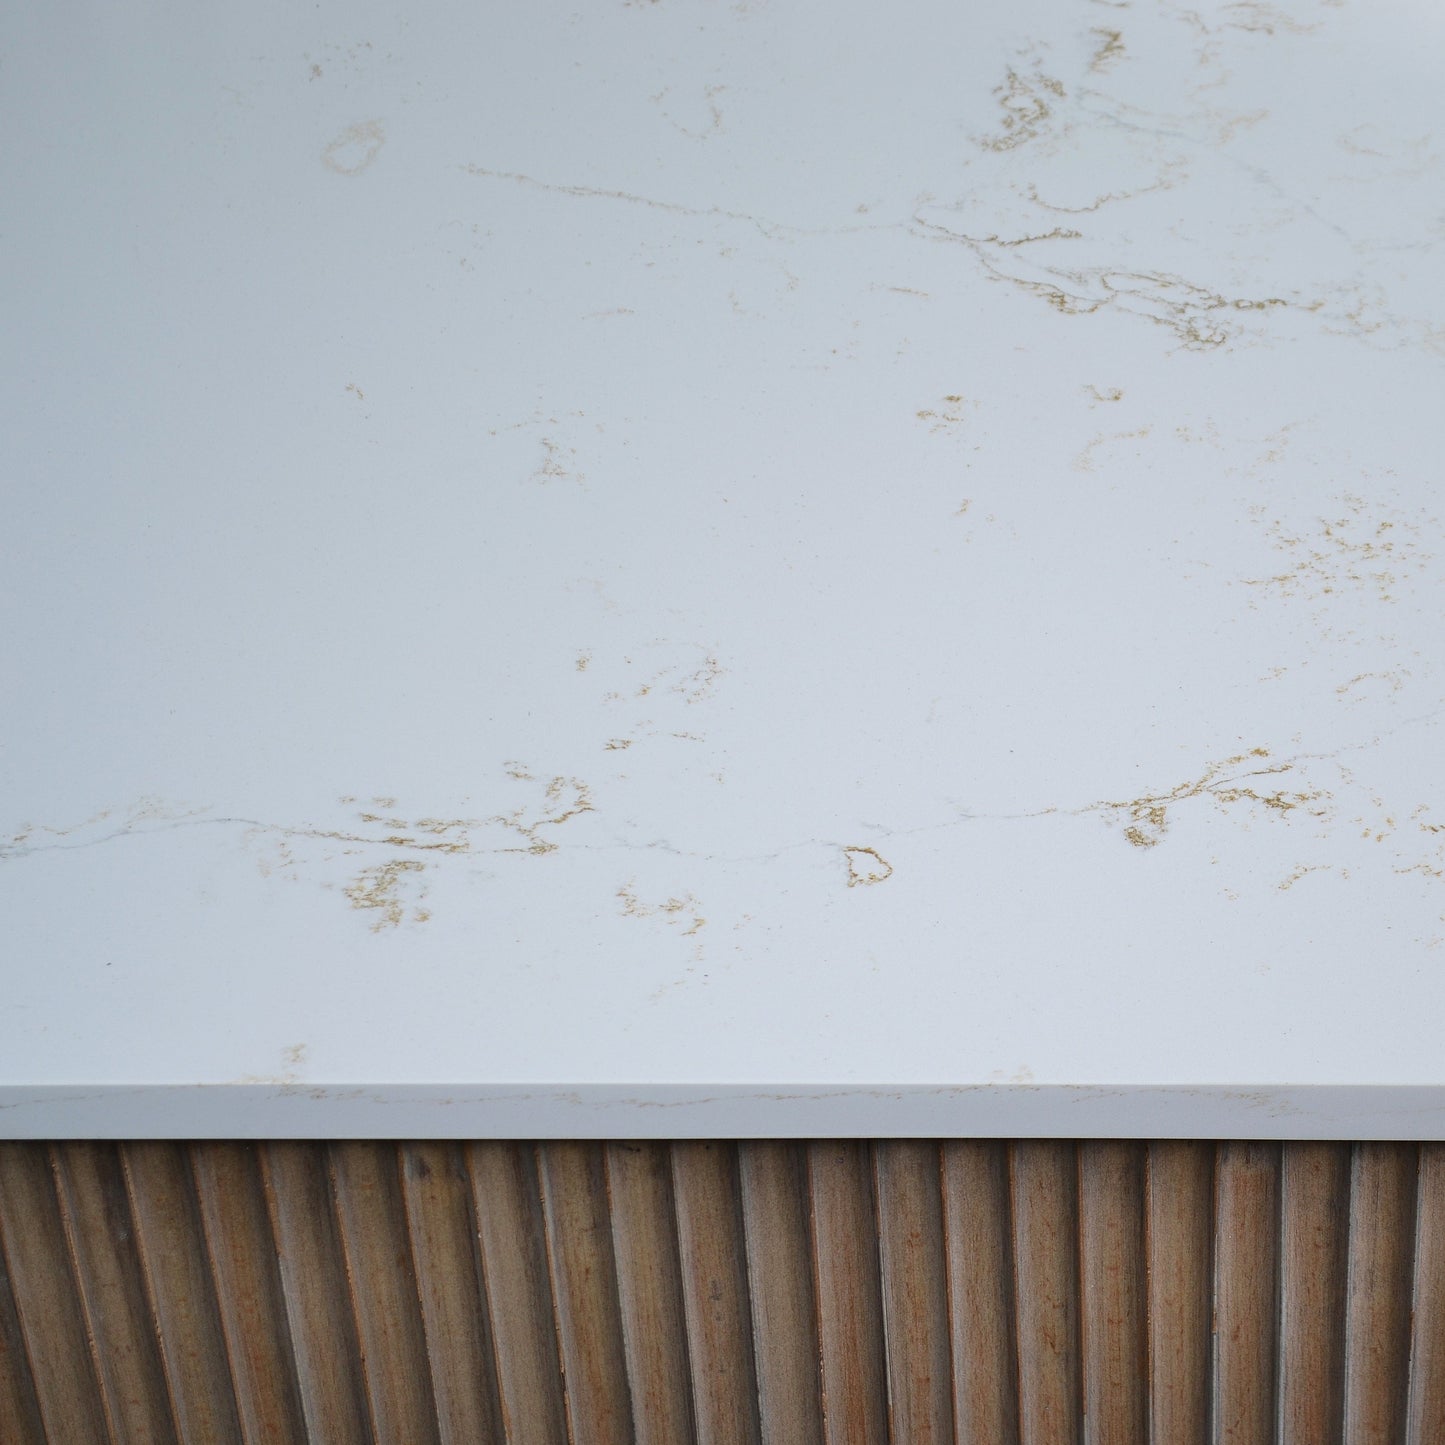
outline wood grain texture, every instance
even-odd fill
[[[608,1144],[606,1155],[622,1335],[629,1377],[638,1445],[666,1445],[693,1437],[691,1374],[676,1223],[674,1214],[671,1153],[667,1143],[641,1142]]]
[[[1078,1445],[1082,1438],[1082,1394],[1079,1301],[1077,1150],[1070,1142],[1034,1140],[1017,1142],[1011,1150],[1011,1188],[1013,1216],[1020,1430],[1023,1445]]]
[[[444,1445],[491,1445],[504,1439],[494,1361],[492,1334],[482,1284],[470,1183],[460,1148],[454,1143],[409,1143],[400,1147],[405,1217],[413,1258],[440,1437]]]
[[[556,1445],[951,1442],[955,1445],[1264,1445],[1438,1445],[1445,1440],[1445,1144],[945,1140],[590,1143],[0,1143],[0,1444],[192,1441]]]
[[[1372,1142],[1355,1145],[1349,1220],[1349,1272],[1346,1326],[1346,1437],[1351,1445],[1385,1445],[1405,1439],[1419,1152],[1414,1144]]]
[[[439,1428],[432,1392],[426,1342],[401,1190],[396,1147],[368,1140],[333,1144],[329,1150],[338,1221],[374,1433],[380,1439],[427,1445],[439,1441]]]
[[[25,1337],[16,1308],[3,1248],[3,1229],[0,1229],[0,1440],[13,1442],[17,1445],[40,1445],[46,1436],[26,1351]]]
[[[1154,1441],[1186,1445],[1210,1445],[1211,1427],[1215,1149],[1209,1144],[1190,1141],[1159,1141],[1149,1144],[1146,1207],[1151,1428]]]
[[[177,1429],[183,1440],[205,1440],[225,1445],[242,1439],[213,1278],[205,1251],[203,1229],[186,1147],[162,1140],[122,1145],[121,1153],[139,1250],[158,1331]]]
[[[873,1146],[891,1438],[926,1445],[952,1445],[953,1439],[952,1367],[944,1241],[940,1149],[932,1141],[882,1141]]]
[[[90,1445],[110,1438],[88,1338],[83,1306],[74,1278],[49,1159],[44,1144],[0,1142],[0,1238],[23,1337],[36,1404],[48,1440],[69,1445]]]
[[[178,1440],[158,1332],[137,1250],[129,1247],[134,1228],[119,1151],[115,1144],[81,1143],[52,1150],[52,1161],[65,1229],[88,1325],[112,1439],[146,1445]]]
[[[1218,1445],[1272,1445],[1276,1432],[1278,1245],[1281,1157],[1279,1144],[1248,1142],[1221,1145],[1217,1164],[1216,1329],[1215,1423]]]
[[[1410,1445],[1426,1445],[1445,1440],[1445,1143],[1431,1142],[1420,1145],[1415,1258],[1413,1287],[1414,1309],[1407,1439]]]
[[[572,1445],[624,1445],[631,1437],[631,1404],[624,1350],[618,1327],[620,1312],[607,1199],[603,1145],[586,1142],[549,1142],[537,1145],[548,1260],[564,1377],[568,1426]]]
[[[955,1415],[958,1445],[1017,1445],[1019,1435],[1013,1253],[1008,1146],[1001,1141],[945,1141],[941,1150],[948,1295],[950,1303]]]
[[[1080,1269],[1084,1414],[1086,1439],[1116,1445],[1148,1445],[1148,1367],[1146,1314],[1144,1196],[1146,1145],[1133,1141],[1086,1141],[1079,1146]]]
[[[510,1445],[548,1445],[567,1438],[562,1372],[556,1337],[535,1153],[531,1145],[508,1142],[481,1142],[466,1145],[467,1166],[472,1186],[489,1316],[496,1324],[495,1349],[498,1386],[505,1436]]]
[[[808,1153],[813,1226],[813,1259],[819,1333],[825,1438],[829,1445],[880,1445],[888,1439],[886,1374],[871,1164],[868,1145],[854,1140],[811,1143]]]
[[[289,1141],[266,1144],[261,1155],[267,1203],[277,1248],[286,1309],[304,1415],[310,1436],[337,1445],[372,1445],[373,1438],[358,1344],[332,1196],[326,1147]]]
[[[752,1445],[760,1439],[743,1221],[735,1146],[713,1141],[685,1141],[672,1145],[674,1196],[698,1445]]]
[[[190,1157],[242,1431],[248,1445],[286,1445],[307,1440],[294,1352],[258,1147],[252,1143],[203,1142],[191,1146]]]
[[[1283,1145],[1281,1185],[1280,1334],[1280,1445],[1332,1445],[1340,1439],[1344,1405],[1344,1309],[1348,1260],[1350,1197],[1350,1146],[1326,1142],[1293,1142]]]
[[[809,1187],[805,1146],[788,1141],[754,1141],[739,1145],[739,1161],[762,1435],[766,1445],[823,1445],[820,1363],[811,1248]]]

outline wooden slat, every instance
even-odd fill
[[[287,1141],[265,1144],[261,1155],[268,1210],[278,1250],[281,1277],[301,1399],[310,1437],[334,1445],[373,1445],[371,1427],[324,1146]]]
[[[1187,1141],[1157,1141],[1149,1145],[1146,1216],[1148,1255],[1151,1438],[1160,1445],[1209,1445],[1211,1435],[1214,1197],[1215,1149],[1209,1144]]]
[[[1089,1141],[1079,1145],[1080,1264],[1084,1409],[1087,1438],[1116,1445],[1148,1445],[1148,1369],[1145,1282],[1144,1193],[1146,1146],[1133,1141]]]
[[[805,1147],[788,1141],[756,1141],[739,1145],[739,1162],[762,1435],[765,1445],[823,1445],[818,1343],[809,1224],[810,1209]]]
[[[1029,1139],[1012,1145],[1011,1160],[1021,1438],[1025,1445],[1076,1445],[1082,1435],[1082,1412],[1078,1264],[1077,1150],[1072,1143]]]
[[[142,1262],[159,1333],[171,1400],[179,1433],[184,1440],[204,1440],[222,1445],[242,1439],[213,1279],[210,1272],[188,1158],[184,1146],[162,1140],[122,1145],[122,1158]]]
[[[620,1326],[620,1312],[608,1214],[603,1146],[588,1142],[548,1142],[537,1145],[548,1258],[566,1392],[567,1417],[572,1445],[622,1445],[631,1438],[631,1405]]]
[[[666,1143],[644,1142],[609,1144],[606,1153],[613,1241],[624,1344],[638,1445],[670,1445],[694,1437],[687,1332],[674,1209],[670,1150]]]
[[[1276,1344],[1280,1146],[1274,1143],[1240,1142],[1220,1145],[1217,1167],[1216,1322],[1216,1439],[1223,1445],[1271,1445],[1275,1437],[1277,1351]]]
[[[257,1146],[249,1143],[205,1142],[190,1146],[190,1158],[244,1439],[251,1445],[300,1445],[307,1439],[289,1324]]]
[[[887,1441],[886,1376],[871,1166],[868,1144],[854,1141],[825,1141],[809,1144],[808,1155],[813,1225],[813,1265],[816,1285],[825,1435],[828,1445],[871,1445]]]
[[[6,1142],[0,1144],[0,1238],[38,1410],[47,1440],[72,1445],[103,1445],[109,1438],[99,1385],[92,1362],[82,1303],[75,1283],[50,1166],[44,1144]],[[25,1406],[23,1393],[15,1405],[18,1414]]]
[[[1409,1397],[1408,1445],[1430,1445],[1445,1440],[1445,1143],[1431,1142],[1420,1145],[1414,1286],[1415,1313],[1413,1322],[1411,1382]]]
[[[3,1218],[0,1218],[0,1441],[13,1442],[17,1445],[44,1445],[44,1428],[5,1260]]]
[[[686,1141],[672,1145],[673,1183],[698,1445],[751,1445],[760,1439],[743,1223],[735,1146],[713,1141]]]
[[[74,1143],[52,1149],[52,1161],[68,1240],[93,1344],[112,1440],[148,1445],[177,1440],[158,1336],[137,1252],[132,1245],[133,1224],[118,1147],[114,1144]]]
[[[338,1219],[374,1432],[378,1438],[424,1445],[439,1441],[439,1427],[432,1392],[426,1342],[403,1204],[396,1146],[366,1140],[334,1143],[329,1150]]]
[[[959,1445],[1018,1445],[1018,1368],[1013,1300],[1012,1220],[1007,1146],[999,1141],[959,1141],[946,1141],[942,1147],[942,1177],[954,1377],[955,1416]]]
[[[937,1143],[918,1141],[881,1141],[874,1146],[874,1158],[891,1439],[929,1445],[953,1445],[952,1369],[944,1243],[940,1152]]]
[[[401,1146],[401,1166],[408,1230],[415,1267],[440,1436],[444,1445],[498,1445],[503,1439],[491,1333],[482,1286],[469,1178],[458,1146],[451,1143],[412,1143]]]
[[[1356,1144],[1351,1192],[1349,1240],[1350,1258],[1346,1334],[1346,1437],[1350,1445],[1395,1445],[1405,1438],[1417,1182],[1419,1155],[1417,1145],[1376,1142]]]
[[[1337,1445],[1343,1425],[1344,1365],[1344,1311],[1348,1253],[1350,1185],[1350,1146],[1324,1142],[1302,1142],[1283,1145],[1281,1189],[1281,1330],[1279,1439],[1282,1445]]]
[[[535,1154],[531,1146],[507,1142],[485,1142],[466,1145],[466,1161],[472,1183],[489,1316],[496,1324],[495,1346],[499,1392],[507,1445],[553,1445],[567,1439],[561,1369],[554,1326]]]

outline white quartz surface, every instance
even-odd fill
[[[1252,1133],[1445,1135],[1445,94],[1438,79],[1445,13],[1420,3],[855,3],[323,4],[8,6],[0,17],[0,670],[0,1133]]]

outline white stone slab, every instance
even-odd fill
[[[23,1134],[1170,1133],[1445,1136],[1445,515],[1440,438],[1445,357],[1445,152],[1438,13],[1407,3],[780,4],[323,4],[11,6],[0,18],[0,228],[5,346],[0,361],[0,918],[0,1132]]]

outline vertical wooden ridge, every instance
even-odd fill
[[[760,1439],[752,1328],[736,1145],[714,1141],[681,1141],[672,1145],[673,1185],[698,1445],[752,1445]]]
[[[278,1251],[286,1312],[295,1355],[297,1379],[309,1437],[343,1445],[373,1445],[372,1429],[332,1198],[324,1146],[287,1141],[265,1144],[261,1155],[267,1204]]]
[[[869,1145],[854,1140],[810,1143],[808,1153],[813,1229],[813,1261],[820,1346],[824,1433],[828,1445],[880,1445],[888,1439],[886,1380],[876,1224]]]
[[[47,1440],[72,1445],[101,1445],[110,1438],[99,1385],[94,1369],[81,1299],[75,1281],[49,1159],[43,1144],[0,1142],[0,1234],[36,1403]]]
[[[1014,1311],[1013,1229],[1007,1144],[1000,1141],[946,1141],[942,1146],[942,1178],[948,1298],[952,1347],[955,1418],[959,1445],[1019,1445],[1017,1329]]]
[[[622,1330],[638,1445],[668,1445],[693,1438],[692,1388],[679,1245],[674,1211],[671,1154],[666,1142],[609,1143],[605,1153]]]
[[[881,1141],[873,1147],[891,1439],[927,1445],[953,1445],[952,1371],[940,1153],[938,1143],[927,1141]]]
[[[620,1311],[607,1196],[603,1145],[589,1142],[548,1142],[537,1145],[548,1263],[562,1360],[568,1428],[572,1445],[623,1445],[631,1439],[631,1402],[620,1325]]]
[[[182,1440],[205,1440],[227,1445],[242,1438],[214,1282],[206,1254],[198,1204],[185,1146],[164,1141],[123,1144],[121,1155],[140,1256],[157,1325],[177,1431]]]
[[[1208,1445],[1212,1438],[1211,1414],[1215,1184],[1215,1149],[1209,1144],[1187,1141],[1155,1141],[1148,1146],[1146,1195],[1151,1434],[1157,1445]]]
[[[407,1441],[409,1445],[432,1445],[440,1439],[423,1323],[403,1203],[396,1146],[368,1141],[350,1141],[330,1145],[329,1156],[340,1238],[374,1431],[379,1440]]]
[[[1070,1142],[1031,1139],[1011,1146],[1011,1168],[1020,1430],[1022,1445],[1080,1445],[1083,1420],[1079,1302],[1078,1169],[1076,1146]]]
[[[82,1143],[50,1150],[61,1211],[87,1322],[112,1439],[157,1445],[178,1439],[161,1352],[161,1345],[137,1251],[130,1247],[134,1226],[119,1151],[114,1144]]]
[[[1148,1445],[1148,1361],[1145,1286],[1145,1145],[1132,1141],[1086,1141],[1079,1146],[1080,1212],[1080,1273],[1084,1406],[1089,1438],[1117,1445]]]
[[[531,1146],[512,1142],[479,1142],[466,1145],[465,1156],[473,1193],[488,1311],[496,1326],[494,1342],[499,1395],[507,1445],[554,1445],[567,1439],[562,1372],[554,1321],[535,1154]]]
[[[203,1228],[244,1439],[281,1445],[306,1440],[294,1350],[282,1286],[276,1242],[267,1208],[258,1147],[250,1143],[204,1142],[191,1146],[190,1157]]]
[[[1389,1445],[1405,1438],[1419,1153],[1416,1144],[1372,1143],[1355,1145],[1351,1186],[1348,1294],[1346,1324],[1346,1437],[1351,1445]]]
[[[39,1445],[45,1438],[44,1426],[6,1263],[4,1244],[3,1211],[0,1211],[0,1440],[13,1441],[17,1445]],[[0,1181],[0,1201],[4,1198],[2,1181]],[[4,1167],[3,1155],[0,1155],[0,1170]]]
[[[765,1445],[823,1445],[819,1344],[815,1303],[806,1146],[789,1141],[753,1141],[739,1145],[739,1167],[751,1301],[761,1429]]]
[[[400,1146],[399,1158],[407,1232],[411,1247],[439,1432],[443,1445],[501,1445],[503,1434],[491,1324],[485,1302],[469,1178],[458,1145],[451,1143],[411,1143]]]
[[[1350,1150],[1348,1144],[1291,1142],[1283,1146],[1281,1185],[1280,1378],[1280,1445],[1337,1445],[1343,1428],[1345,1367],[1344,1332],[1350,1208]]]
[[[1221,1145],[1217,1164],[1216,1325],[1215,1422],[1218,1445],[1270,1445],[1276,1438],[1278,1228],[1281,1155],[1278,1143],[1241,1142]]]

